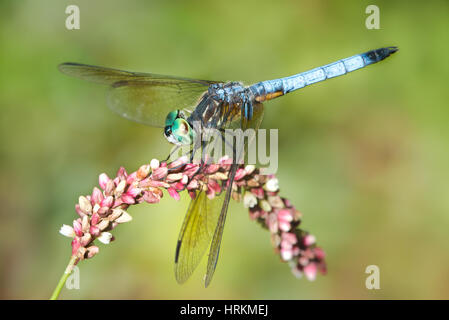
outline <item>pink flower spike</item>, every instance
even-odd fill
[[[309,281],[314,281],[316,278],[317,271],[317,267],[315,263],[311,263],[306,266],[305,266],[303,271],[305,275]]]
[[[78,261],[95,256],[99,251],[97,246],[100,241],[107,244],[115,239],[112,233],[115,227],[132,220],[131,216],[126,212],[131,206],[145,202],[158,204],[167,190],[171,198],[179,201],[181,192],[185,190],[193,200],[202,190],[205,194],[210,200],[228,186],[232,192],[230,198],[241,203],[248,208],[250,218],[268,230],[274,250],[282,262],[286,262],[296,276],[306,275],[308,280],[315,280],[317,272],[326,273],[325,255],[323,250],[315,245],[315,237],[299,227],[303,216],[286,198],[280,197],[278,179],[273,175],[263,175],[262,170],[251,165],[238,164],[232,186],[229,180],[232,158],[225,156],[216,161],[209,157],[201,163],[188,163],[190,157],[184,156],[170,163],[155,159],[128,174],[122,166],[113,177],[103,173],[99,175],[99,186],[93,188],[91,194],[79,197],[75,209],[80,218],[73,221],[73,227],[64,225],[59,230],[61,234],[72,238],[72,252]]]
[[[102,189],[105,190],[108,182],[111,180],[107,175],[108,174],[103,173],[101,175],[100,173],[99,180],[99,184]]]
[[[180,195],[179,194],[174,188],[171,187],[167,189],[168,192],[170,196],[174,199],[178,201],[180,199]]]

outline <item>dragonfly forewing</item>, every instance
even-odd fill
[[[218,81],[201,80],[155,74],[131,72],[108,68],[74,63],[65,63],[58,66],[59,70],[67,75],[110,86],[108,94],[107,103],[111,110],[125,118],[154,127],[163,127],[165,122],[166,117],[169,112],[178,109],[184,109],[191,112],[195,107],[199,99],[208,88],[210,84],[217,83]]]

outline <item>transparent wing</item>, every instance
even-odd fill
[[[235,145],[236,149],[235,150],[237,162],[240,163],[245,162],[245,155],[248,151],[253,153],[251,158],[255,158],[254,153],[256,153],[255,147],[255,143],[259,128],[263,120],[264,112],[263,104],[259,103],[253,103],[253,116],[250,120],[242,122],[240,116],[233,118],[230,122],[226,124],[226,128],[234,129],[235,130],[229,132],[227,131],[224,132],[224,140],[228,148],[233,145],[233,137],[236,136]],[[235,129],[242,129],[242,131],[236,130]],[[229,154],[227,155],[231,157],[233,155]],[[253,130],[246,130],[251,129]]]
[[[229,184],[226,190],[225,196],[221,210],[220,215],[218,219],[210,247],[208,260],[206,273],[205,278],[205,288],[209,285],[212,279],[216,266],[218,259],[221,242],[229,203],[232,190],[232,184],[239,164],[232,164],[229,175]]]
[[[202,191],[197,194],[195,199],[191,200],[190,204],[181,229],[178,239],[175,258],[175,276],[178,283],[184,283],[191,275],[198,265],[204,253],[209,245],[218,220],[219,214],[223,204],[224,192],[217,196],[211,200],[207,197],[206,192]]]
[[[218,260],[225,222],[229,203],[232,191],[232,184],[239,164],[233,164],[231,167],[228,181],[229,181],[219,218],[218,219],[210,247],[207,268],[205,279],[205,286],[207,287],[210,283],[214,274]],[[264,112],[263,105],[259,103],[253,105],[253,118],[249,121],[245,122],[243,129],[251,128],[257,131],[262,121]],[[241,121],[238,119],[234,119],[229,125],[228,127],[239,128],[241,127]],[[237,159],[241,156],[237,149]],[[250,143],[253,141],[247,141],[245,145]]]
[[[251,120],[244,122],[243,123],[243,128],[242,127],[241,115],[240,114],[234,117],[231,122],[227,123],[226,128],[230,128],[235,129],[239,128],[245,129],[251,128],[256,130],[259,128],[264,116],[264,108],[262,103],[253,102],[253,116]]]
[[[207,90],[209,85],[218,81],[198,80],[178,77],[154,74],[123,71],[114,69],[95,66],[73,63],[62,63],[58,68],[62,73],[85,80],[108,85],[110,86],[107,99],[107,103],[110,109],[122,116],[128,119],[148,125],[158,127],[163,127],[165,122],[165,118],[170,111],[177,109],[184,109],[191,110],[196,104],[201,95]]]

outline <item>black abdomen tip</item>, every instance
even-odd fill
[[[385,48],[389,50],[389,54],[392,54],[398,51],[399,49],[399,48],[395,46],[393,46]]]
[[[380,61],[386,58],[399,50],[396,46],[392,46],[390,47],[380,48],[375,50],[369,51],[363,54],[362,55],[365,60],[366,63],[369,64],[375,63]]]

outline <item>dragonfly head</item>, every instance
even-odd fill
[[[184,114],[181,110],[176,110],[169,113],[166,118],[165,125],[164,134],[168,141],[176,145],[188,145],[194,142],[195,133],[192,127],[188,122]]]

